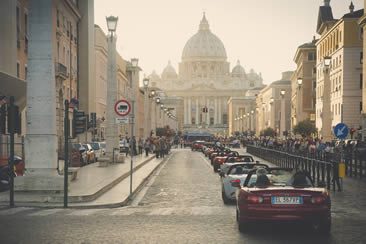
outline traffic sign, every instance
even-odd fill
[[[125,118],[115,118],[116,125],[117,124],[125,124],[129,123],[129,118],[127,117],[123,117]]]
[[[335,136],[339,139],[344,139],[348,136],[349,130],[348,126],[346,124],[342,123],[338,123],[334,128],[334,132]]]
[[[131,110],[131,106],[129,102],[126,100],[123,99],[118,101],[115,104],[114,109],[117,115],[121,116],[125,116],[129,114]]]

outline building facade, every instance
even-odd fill
[[[236,66],[230,72],[230,65],[227,61],[227,57],[225,48],[221,40],[211,32],[208,21],[204,15],[200,23],[198,32],[189,39],[183,49],[181,62],[179,64],[179,73],[176,72],[170,62],[159,77],[155,72],[149,76],[153,86],[156,86],[162,89],[170,97],[178,97],[182,98],[183,115],[177,118],[183,118],[179,121],[183,126],[183,131],[189,131],[202,130],[202,128],[215,134],[223,134],[228,132],[229,124],[228,100],[232,97],[244,97],[247,90],[263,87],[261,75],[256,73],[252,70],[247,74],[238,61]],[[207,108],[207,112],[203,112],[203,108]]]
[[[315,100],[316,82],[316,67],[315,69],[316,61],[316,42],[315,37],[312,42],[301,44],[303,45],[299,46],[294,57],[294,61],[296,64],[296,70],[293,75],[291,79],[291,86],[292,90],[291,99],[291,129],[299,122],[309,119],[311,121],[315,123],[315,106],[316,98]]]
[[[258,93],[256,100],[256,109],[257,113],[256,120],[257,125],[256,130],[256,135],[261,135],[262,131],[268,128],[272,128],[276,132],[278,136],[282,136],[284,131],[289,131],[291,122],[290,120],[291,106],[291,78],[293,75],[293,71],[286,71],[288,72],[283,72],[281,80],[276,81],[267,86]],[[281,91],[285,92],[284,96],[281,95]]]
[[[320,6],[317,33],[321,36],[316,44],[317,54],[317,59],[316,66],[317,70],[316,107],[316,125],[321,137],[328,141],[334,138],[332,131],[332,127],[341,122],[345,123],[351,128],[358,128],[360,125],[360,121],[362,106],[362,92],[363,76],[362,69],[363,57],[361,29],[358,24],[358,21],[363,14],[363,9],[355,11],[352,3],[351,3],[349,12],[338,20],[334,19],[329,1],[325,0],[324,6]],[[324,61],[328,59],[330,59],[329,66]]]
[[[361,129],[362,140],[366,140],[366,75],[363,75],[362,97],[362,102],[361,127],[362,131]],[[364,12],[364,14],[359,20],[360,27],[362,28],[362,32],[361,30],[363,41],[363,53],[366,53],[366,38],[363,37],[363,33],[365,33],[366,31],[366,15]],[[363,62],[363,66],[362,71],[363,74],[366,74],[366,62]],[[366,6],[366,0],[364,0],[364,6]]]

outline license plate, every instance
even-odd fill
[[[271,203],[275,205],[278,204],[286,204],[290,205],[303,204],[303,198],[301,197],[296,197],[280,196],[276,196],[271,198]]]

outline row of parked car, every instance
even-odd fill
[[[105,149],[106,145],[105,142],[92,142],[90,143],[74,143],[72,144],[71,157],[71,165],[74,167],[80,167],[88,164],[97,162],[99,158],[103,155],[105,155]]]
[[[329,234],[331,227],[331,201],[329,193],[323,182],[315,184],[307,172],[299,169],[274,167],[266,163],[256,162],[251,155],[241,154],[228,148],[218,147],[201,142],[192,145],[195,151],[201,151],[211,162],[214,172],[218,173],[220,178],[222,199],[224,204],[235,203],[236,207],[236,217],[239,231],[246,232],[251,227],[253,223],[264,222],[300,222],[308,224],[315,232],[323,234]]]

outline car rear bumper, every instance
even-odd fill
[[[330,210],[327,208],[287,208],[289,209],[283,208],[249,208],[244,209],[240,209],[240,222],[265,221],[320,221],[318,220],[324,221],[330,219]]]

